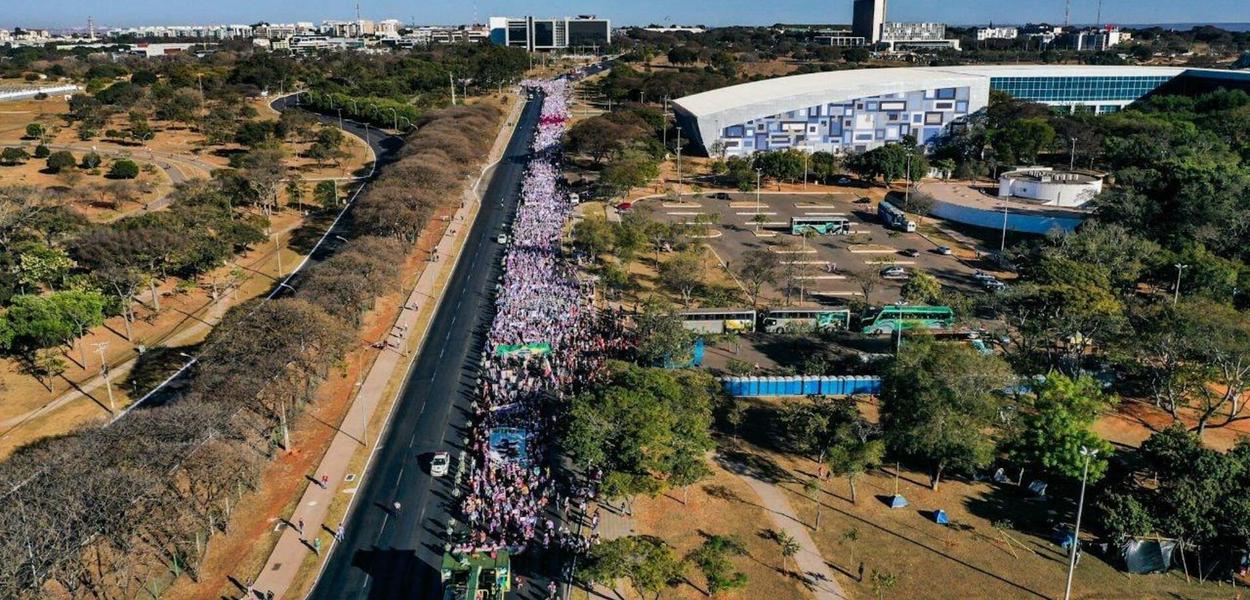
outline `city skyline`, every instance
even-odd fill
[[[485,21],[489,16],[504,15],[568,16],[593,13],[613,20],[614,25],[695,24],[712,26],[787,23],[850,23],[851,0],[832,3],[806,0],[775,0],[763,11],[758,3],[730,1],[711,18],[703,6],[693,3],[680,5],[654,0],[645,0],[624,4],[600,0],[545,2],[534,0],[505,0],[470,2],[416,8],[399,0],[376,0],[360,3],[361,18],[377,20],[391,18],[423,24],[456,24]],[[356,18],[356,4],[349,0],[308,0],[297,7],[275,0],[224,0],[214,3],[172,3],[167,0],[137,0],[126,3],[108,3],[95,0],[68,0],[51,5],[26,3],[8,7],[0,27],[83,28],[89,15],[99,27],[122,27],[148,25],[314,21]],[[890,21],[936,21],[956,25],[1039,22],[1062,23],[1064,16],[1064,0],[1049,0],[1024,6],[988,0],[950,0],[941,4],[920,0],[895,0],[889,3]],[[1162,0],[1103,0],[1100,20],[1104,23],[1242,23],[1250,21],[1250,7],[1242,0],[1203,0],[1183,5]],[[1090,24],[1098,21],[1098,0],[1073,0],[1070,19],[1073,24]]]

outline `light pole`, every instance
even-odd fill
[[[1173,304],[1174,306],[1178,303],[1181,280],[1181,276],[1183,269],[1187,268],[1191,265],[1177,263],[1173,266],[1177,269],[1177,277],[1174,292]]]
[[[1097,455],[1097,450],[1092,450],[1086,447],[1082,446],[1079,453],[1085,458],[1082,476],[1082,481],[1078,503],[1078,509],[1070,554],[1069,565],[1064,600],[1070,600],[1076,558],[1079,547],[1079,534],[1089,466],[1091,459]]]
[[[911,181],[911,169],[912,151],[909,150],[906,161],[906,177],[905,200],[905,210],[909,208]]]
[[[808,183],[809,161],[810,153],[804,151],[804,169],[803,184],[803,188],[806,192]]]
[[[677,130],[676,149],[676,155],[677,159],[676,163],[677,169],[677,198],[679,202],[681,200],[682,188],[681,156],[682,151],[681,134],[679,127]]]
[[[1077,138],[1072,136],[1071,141],[1070,164],[1070,170],[1074,170],[1075,161],[1075,157]]]
[[[896,339],[896,355],[900,352],[903,323],[901,309],[907,302],[900,300],[895,302],[895,306],[899,309],[895,321]]]
[[[1000,244],[1000,254],[1005,251],[1005,239],[1007,231],[1008,215],[1008,206],[1005,204],[1002,205],[1003,213],[1002,228]]]
[[[757,175],[756,194],[756,212],[757,218],[760,214],[761,207],[760,204],[760,194],[762,173],[762,169],[756,168]]]
[[[96,350],[100,357],[101,365],[101,374],[105,382],[110,406],[110,412],[115,414],[116,410],[114,397],[111,386],[111,382],[109,376],[109,371],[105,356],[105,351],[108,346],[108,342],[101,342],[94,344]]]
[[[341,130],[345,130],[343,118],[342,114],[342,110],[343,109],[339,108],[337,109],[338,115],[340,128]]]

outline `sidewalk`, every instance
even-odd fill
[[[848,600],[849,596],[844,591],[814,541],[810,536],[806,525],[797,519],[796,512],[782,492],[773,485],[753,477],[745,470],[730,470],[754,491],[767,511],[775,529],[786,532],[798,543],[801,549],[794,557],[803,578],[817,600]]]
[[[388,347],[376,358],[314,474],[316,479],[326,478],[330,485],[309,484],[289,520],[304,523],[304,530],[316,538],[318,533],[337,530],[338,524],[325,523],[326,516],[357,450],[366,445],[365,430],[375,411],[382,402],[388,386],[394,376],[407,370],[424,345],[428,322],[442,298],[449,277],[443,277],[455,268],[480,204],[479,185],[506,147],[524,102],[518,101],[502,123],[500,133],[478,180],[465,194],[466,200],[448,223],[448,231],[437,244],[437,255],[453,259],[437,263],[427,263],[391,330],[397,348]],[[304,560],[313,549],[304,535],[293,527],[286,527],[264,566],[251,586],[254,590],[271,591],[281,599],[293,584]],[[321,548],[321,556],[326,557],[334,546],[332,541]],[[401,355],[398,346],[411,350]],[[411,337],[420,338],[413,348]],[[376,447],[377,439],[367,441]]]

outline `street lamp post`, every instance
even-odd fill
[[[1005,251],[1005,239],[1007,231],[1008,215],[1008,207],[1005,203],[1002,205],[1003,213],[1002,227],[1000,245],[1000,254]]]
[[[1077,554],[1079,547],[1079,534],[1089,466],[1091,459],[1097,455],[1097,449],[1092,450],[1086,447],[1082,446],[1079,453],[1085,458],[1083,469],[1081,486],[1078,503],[1078,510],[1076,518],[1070,556],[1064,600],[1070,600],[1071,596],[1073,577]]]
[[[1181,280],[1181,276],[1183,269],[1188,268],[1187,264],[1176,263],[1174,266],[1177,270],[1177,277],[1174,292],[1173,304],[1174,306],[1178,303]]]
[[[758,218],[761,209],[760,202],[760,194],[762,173],[762,169],[756,168],[757,175],[756,194],[756,214]]]
[[[109,375],[109,370],[105,356],[105,351],[109,342],[101,342],[94,345],[100,357],[101,365],[101,374],[105,382],[110,406],[110,412],[116,414],[115,402]]]
[[[337,110],[339,121],[340,128],[341,130],[345,130],[341,107],[337,109]]]
[[[810,153],[804,151],[804,169],[803,188],[806,192],[808,183],[808,176],[809,168],[808,168]]]
[[[895,301],[895,306],[900,309],[900,313],[895,323],[896,339],[896,355],[900,352],[901,346],[901,341],[903,325],[903,321],[901,317],[901,308],[907,303],[903,300]]]

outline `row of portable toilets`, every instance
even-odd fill
[[[774,376],[752,377],[726,377],[721,380],[726,393],[735,397],[792,396],[816,395],[843,396],[858,394],[877,395],[881,388],[881,378],[873,376]]]

